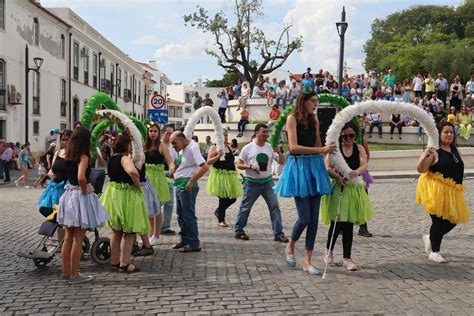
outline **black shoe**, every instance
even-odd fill
[[[280,234],[276,236],[275,235],[274,241],[276,241],[284,243],[288,243],[289,239],[288,241],[288,237],[287,239],[286,237],[283,233],[281,234]]]
[[[359,237],[360,236],[367,237],[373,237],[373,234],[371,233],[366,229],[361,227],[358,232]]]
[[[180,241],[180,242],[173,245],[172,248],[173,249],[179,249],[184,247],[187,245],[182,241]]]
[[[249,240],[249,236],[246,233],[242,232],[244,233],[235,234],[234,238],[235,237],[237,239],[239,239],[245,241]]]
[[[176,232],[170,229],[167,230],[161,233],[161,235],[176,235]]]
[[[154,253],[154,249],[150,246],[149,248],[143,247],[140,250],[133,252],[134,257],[145,256],[153,255]]]
[[[201,250],[201,248],[199,247],[195,247],[188,245],[186,245],[179,251],[183,253],[196,252],[200,252]]]

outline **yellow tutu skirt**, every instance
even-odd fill
[[[453,179],[445,178],[439,173],[426,172],[422,174],[419,178],[417,186],[416,197],[416,202],[424,206],[426,212],[437,216],[447,220],[454,224],[463,223],[467,223],[470,218],[470,212],[464,197],[464,186],[461,184],[456,184]]]

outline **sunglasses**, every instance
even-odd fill
[[[351,140],[355,139],[356,135],[354,134],[349,134],[345,135],[341,135],[341,138],[344,140]]]

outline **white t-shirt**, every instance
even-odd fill
[[[418,77],[416,77],[413,79],[414,89],[412,90],[417,91],[422,91],[423,81],[423,79]]]
[[[244,146],[238,158],[243,161],[247,164],[258,165],[260,169],[260,173],[258,173],[254,170],[247,169],[245,170],[246,176],[251,178],[258,179],[266,178],[272,175],[272,166],[273,160],[278,158],[278,154],[271,148],[270,144],[266,143],[261,147],[256,144],[255,141],[253,141],[245,146]]]
[[[191,140],[189,144],[179,153],[182,158],[180,164],[175,173],[174,176],[175,179],[186,178],[191,178],[195,174],[196,170],[201,164],[206,163],[202,155],[198,144]]]
[[[168,145],[169,153],[170,157],[173,162],[176,161],[177,156],[178,158],[178,153],[176,151],[172,146],[171,144]]]

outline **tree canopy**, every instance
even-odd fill
[[[226,70],[236,72],[244,76],[252,88],[260,75],[268,74],[281,67],[292,53],[301,49],[302,43],[301,37],[291,38],[289,32],[291,25],[285,26],[281,32],[278,39],[269,39],[261,29],[256,26],[255,19],[263,15],[262,0],[235,0],[234,22],[231,26],[228,17],[221,11],[210,17],[208,11],[199,5],[196,12],[183,17],[186,24],[201,30],[206,33],[211,33],[216,45],[214,49],[207,48],[205,53],[217,59],[217,64]]]
[[[371,37],[363,47],[366,54],[365,67],[368,72],[385,73],[389,67],[393,70],[400,82],[404,78],[410,78],[418,73],[424,74],[442,72],[446,78],[453,78],[456,74],[466,81],[474,71],[474,0],[467,0],[463,5],[456,8],[447,6],[420,5],[389,15],[385,20],[377,19],[372,23],[371,32]]]

